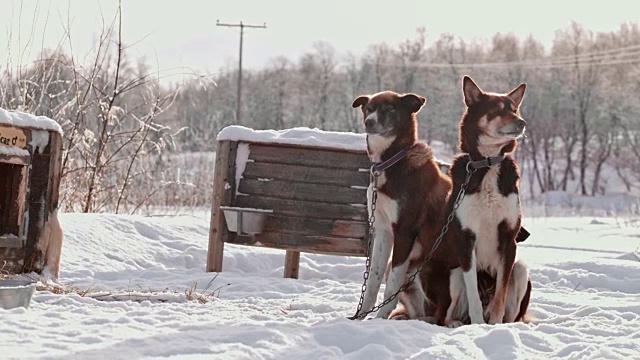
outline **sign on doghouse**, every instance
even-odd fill
[[[9,148],[13,147],[26,148],[27,143],[27,139],[25,133],[21,130],[16,128],[8,127],[0,127],[0,146]]]

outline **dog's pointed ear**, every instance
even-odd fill
[[[409,93],[401,96],[401,101],[404,106],[412,113],[418,113],[426,102],[426,98],[417,94]]]
[[[463,79],[463,91],[464,101],[467,107],[469,107],[478,102],[483,92],[482,90],[469,76],[465,75]]]
[[[369,96],[363,95],[361,96],[360,96],[353,101],[352,106],[353,108],[357,108],[363,106],[364,106],[369,102],[370,98]]]
[[[526,88],[526,83],[522,83],[508,94],[508,97],[512,99],[516,105],[516,107],[520,107],[520,105],[524,97]]]

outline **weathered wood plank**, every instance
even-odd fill
[[[48,207],[49,211],[53,211],[57,209],[59,205],[59,190],[62,172],[62,138],[59,133],[55,132],[56,133],[50,133],[50,162],[51,160],[50,169],[50,184],[48,197],[49,205]]]
[[[36,246],[40,238],[41,232],[48,217],[47,199],[50,183],[50,156],[46,151],[51,148],[48,144],[43,154],[38,153],[32,154],[32,166],[30,171],[28,204],[29,218],[27,230],[25,264],[24,270],[28,271],[41,272],[44,261],[43,257],[44,255],[43,251]]]
[[[0,162],[17,165],[29,165],[30,161],[30,157],[28,156],[20,156],[14,155],[0,154]]]
[[[236,165],[238,149],[238,142],[234,141],[229,141],[229,148],[228,161],[226,173],[225,194],[222,199],[221,206],[227,206],[235,203],[235,199],[237,195],[236,190]],[[230,232],[225,224],[222,228],[222,241],[225,242],[229,238]]]
[[[344,220],[367,221],[367,210],[365,205],[356,206],[341,204],[334,204],[317,202],[293,200],[254,195],[237,196],[234,207],[235,206],[273,210],[275,215],[294,216],[321,219],[333,219]]]
[[[18,260],[22,261],[24,258],[25,253],[24,248],[20,247],[4,247],[0,246],[0,264],[1,264],[3,260]]]
[[[289,234],[283,233],[271,232],[269,233],[262,233],[252,237],[239,236],[235,237],[230,237],[229,242],[238,244],[260,246],[289,250],[325,254],[340,255],[363,256],[365,249],[364,239],[340,238],[325,236],[307,236],[299,234]]]
[[[2,235],[4,236],[0,236],[0,248],[21,248],[22,246],[22,242],[17,236],[13,235]]]
[[[26,197],[28,185],[28,166],[21,166],[20,173],[17,180],[19,185],[15,200],[17,202],[17,206],[14,209],[15,213],[13,215],[17,221],[18,226],[17,233],[19,236],[19,240],[22,242],[25,233],[24,230],[25,223],[25,219],[24,215],[28,209],[27,204]]]
[[[269,145],[251,143],[249,158],[257,162],[262,162],[323,167],[332,168],[355,169],[362,168],[366,169],[370,168],[370,162],[365,152],[352,152],[344,150],[333,150],[311,149],[302,147]]]
[[[225,185],[228,175],[229,156],[230,142],[226,141],[222,141],[217,143],[217,148],[214,173],[213,198],[211,213],[210,229],[206,271],[209,272],[221,272],[222,266],[224,243],[222,238],[223,232],[223,228],[225,227],[223,214],[220,208],[225,196]]]
[[[242,177],[248,179],[248,178],[255,179],[261,178],[319,184],[323,184],[345,186],[368,186],[370,179],[369,172],[365,172],[351,169],[324,168],[307,166],[254,162],[248,162]]]
[[[6,262],[0,260],[0,274],[18,274],[23,273],[24,267],[25,266],[19,263],[6,261]]]
[[[277,180],[265,181],[250,179],[241,179],[239,187],[239,192],[244,194],[268,196],[273,197],[293,200],[314,201],[337,204],[366,204],[367,200],[366,195],[366,188],[355,188],[331,185],[311,184],[290,182]]]
[[[285,278],[289,278],[298,279],[299,273],[300,251],[295,251],[287,250],[285,255],[284,276]]]
[[[0,248],[20,248],[22,247],[22,243],[18,237],[10,234],[0,235]]]
[[[263,232],[276,232],[293,233],[309,235],[318,235],[338,237],[357,238],[364,238],[368,230],[367,222],[361,221],[330,220],[320,219],[313,219],[293,217],[267,216]]]

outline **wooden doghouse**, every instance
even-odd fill
[[[0,272],[4,274],[29,272],[34,271],[40,273],[47,267],[52,274],[57,277],[62,243],[62,234],[57,218],[57,208],[61,169],[62,143],[62,130],[57,122],[45,117],[37,117],[24,113],[0,109]]]
[[[363,134],[328,132],[312,129],[298,128],[281,131],[257,131],[237,126],[224,128],[218,136],[214,182],[214,198],[212,209],[207,271],[222,271],[224,243],[251,245],[282,249],[286,250],[284,277],[298,278],[300,252],[306,252],[326,254],[364,256],[368,232],[366,194],[369,183],[369,160],[366,154],[366,142]]]

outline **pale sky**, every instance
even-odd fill
[[[360,55],[369,45],[384,42],[394,46],[405,39],[414,37],[418,27],[426,27],[428,42],[436,41],[440,33],[448,32],[467,40],[488,39],[497,32],[512,32],[523,37],[532,34],[548,47],[557,29],[567,27],[573,19],[594,31],[609,31],[617,29],[622,22],[640,20],[640,1],[628,0],[586,1],[561,0],[495,1],[463,0],[457,1],[391,0],[318,0],[209,0],[123,0],[123,35],[126,43],[140,42],[128,50],[133,56],[145,55],[153,66],[157,60],[161,69],[188,67],[204,73],[212,73],[225,64],[237,65],[239,33],[237,28],[216,27],[216,19],[226,23],[266,24],[268,29],[246,29],[244,41],[244,64],[247,68],[264,66],[269,59],[281,55],[297,60],[302,54],[311,50],[314,42],[320,40],[332,43],[339,55],[350,51]],[[0,18],[0,47],[5,48],[10,43],[14,61],[20,56],[23,63],[32,61],[42,47],[55,47],[64,35],[62,23],[71,15],[73,50],[81,58],[93,47],[101,26],[101,10],[108,22],[114,16],[118,0],[3,0],[3,14]],[[31,46],[24,45],[33,30],[35,43]],[[3,62],[7,52],[2,51],[0,57]],[[18,56],[18,47],[25,53]]]

